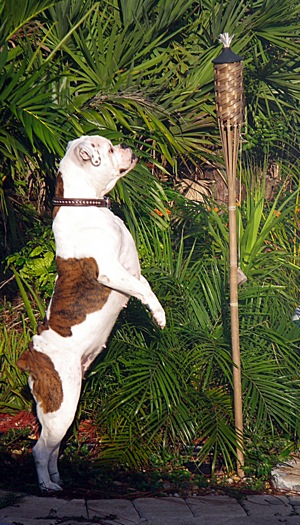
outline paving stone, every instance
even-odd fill
[[[57,513],[61,516],[62,515],[70,516],[68,515],[79,516],[88,517],[88,507],[86,501],[83,499],[75,499],[71,500],[64,500],[64,503],[57,509]]]
[[[212,521],[205,521],[201,518],[188,517],[176,516],[178,517],[172,516],[167,516],[161,517],[155,516],[148,520],[144,520],[144,522],[140,521],[137,525],[212,525]],[[213,522],[213,525],[232,525],[232,521],[229,520],[226,524],[223,523]]]
[[[10,518],[5,521],[4,522],[0,520],[0,525],[57,525],[62,522],[54,518],[46,520],[37,521],[37,518],[32,519],[27,517],[22,517],[17,519]],[[91,521],[87,520],[87,521],[80,519],[80,522],[77,517],[73,518],[65,518],[62,525],[91,525]],[[107,525],[106,522],[103,522],[103,525]],[[113,525],[118,525],[115,521]],[[108,525],[112,524],[107,524]]]
[[[89,518],[91,519],[95,516],[105,519],[105,523],[112,523],[120,525],[132,525],[136,523],[140,523],[140,517],[137,511],[134,506],[130,501],[118,499],[113,499],[109,500],[88,501],[87,505]],[[111,520],[107,517],[112,516]]]
[[[241,517],[235,518],[227,516],[226,511],[224,515],[220,514],[219,516],[210,516],[195,518],[191,524],[198,525],[234,525],[232,524],[241,525],[300,525],[299,516],[290,516],[264,515],[264,511],[260,516],[249,516],[245,514]],[[158,524],[154,523],[150,525],[175,525],[175,522],[166,522]]]
[[[300,525],[300,496],[277,496],[261,495],[249,496],[240,503],[236,499],[225,496],[218,496],[209,495],[186,498],[185,499],[173,497],[157,498],[142,498],[136,499],[132,502],[127,500],[90,500],[86,502],[82,500],[69,500],[28,496],[19,502],[0,510],[0,525],[60,525],[91,525],[96,523],[103,525],[230,525],[235,524],[242,525]],[[3,501],[11,501],[9,497],[5,500],[5,493]]]
[[[289,503],[294,507],[296,507],[296,508],[300,506],[300,496],[296,496],[298,495],[294,496],[288,496]]]
[[[283,505],[288,507],[290,504],[289,498],[287,496],[281,495],[274,495],[276,496],[270,495],[265,495],[261,496],[262,495],[258,496],[258,501],[260,499],[267,504],[274,505]],[[250,500],[248,499],[256,498],[256,496],[250,496],[246,499]]]
[[[70,501],[61,499],[32,496],[30,497],[26,497],[20,502],[0,510],[0,523],[11,523],[16,522],[21,523],[24,525],[31,525],[31,521],[37,523],[37,519],[42,520],[43,525],[51,525],[55,523],[58,518],[66,516],[77,516],[88,517],[84,500],[76,500]]]
[[[25,517],[24,518],[20,517],[22,518],[18,518],[18,520],[11,518],[7,518],[4,522],[0,517],[0,524],[3,525],[37,525],[37,523],[36,519],[33,519]],[[54,525],[54,522],[45,520],[44,522],[43,520],[43,525]]]
[[[266,516],[260,516],[262,517],[254,516],[249,516],[238,521],[236,525],[300,525],[300,521],[294,520],[294,517],[292,518],[285,516],[270,515]],[[231,524],[232,525],[232,521]]]
[[[133,525],[212,525],[212,523],[203,524],[203,521],[199,522],[198,523],[197,518],[186,518],[170,516],[158,517],[157,516],[150,519],[145,519],[141,518],[139,522]],[[113,524],[108,524],[111,525],[118,525],[115,523]],[[232,525],[232,523],[228,523],[228,525]],[[218,525],[224,525],[222,524],[215,524]]]
[[[234,519],[246,517],[246,513],[242,506],[234,499],[227,496],[217,496],[209,495],[200,497],[187,498],[186,502],[195,517],[208,517],[212,518],[225,515],[229,518]]]
[[[287,520],[283,522],[285,523],[283,524],[290,525],[300,525],[300,516],[288,516]]]
[[[249,496],[244,500],[242,504],[249,517],[250,516],[260,516],[264,519],[273,517],[275,519],[280,519],[285,518],[293,513],[293,508],[290,504],[289,499],[285,496],[273,496],[267,495],[263,496],[257,495],[252,495],[254,496]]]
[[[143,517],[147,520],[147,525],[232,525],[234,519],[239,525],[239,516],[246,517],[246,513],[235,500],[226,496],[221,498],[221,503],[218,497],[212,497],[209,503],[210,497],[197,497],[184,499],[171,497],[165,498],[141,498],[133,502],[139,513]],[[219,503],[219,506],[216,512],[215,505]],[[201,504],[203,507],[203,512],[201,512]],[[205,501],[207,501],[207,505],[205,508]],[[250,524],[245,522],[245,525],[252,525]],[[257,525],[261,525],[258,520]],[[214,513],[210,512],[214,509]]]
[[[0,510],[0,518],[2,519],[3,515],[9,512],[11,514],[17,517],[22,513],[26,512],[29,516],[30,513],[33,519],[38,515],[44,514],[43,515],[49,514],[50,511],[56,511],[64,505],[68,501],[51,498],[45,498],[33,496],[25,496],[21,501]]]
[[[184,519],[190,519],[194,517],[191,511],[182,498],[168,497],[163,498],[141,498],[133,500],[133,504],[140,517],[149,520],[152,524],[157,518],[162,519],[167,519],[171,518],[176,519],[176,525],[177,525],[177,520]]]

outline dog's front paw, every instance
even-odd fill
[[[160,310],[157,309],[153,311],[151,311],[153,317],[157,325],[162,329],[165,327],[166,323],[166,317],[163,308],[158,309]]]

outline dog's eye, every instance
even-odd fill
[[[111,154],[114,153],[114,148],[111,146],[109,150],[110,155]]]

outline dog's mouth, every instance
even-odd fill
[[[133,152],[130,161],[130,166],[126,168],[120,168],[119,173],[120,171],[120,175],[124,175],[125,174],[132,169],[133,169],[136,164],[138,160],[138,158]]]

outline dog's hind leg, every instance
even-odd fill
[[[53,436],[46,436],[42,429],[41,435],[37,443],[33,449],[33,453],[37,474],[39,486],[42,492],[62,490],[60,485],[61,481],[58,471],[57,464],[60,442],[61,444],[61,436],[56,438]]]
[[[37,413],[42,429],[40,437],[37,443],[33,449],[33,454],[35,462],[39,485],[42,492],[51,491],[56,491],[61,490],[62,481],[60,477],[57,464],[60,444],[72,422],[76,412],[80,390],[80,381],[71,384],[66,381],[66,387],[65,400],[60,409],[55,412],[50,413],[46,413],[38,405]]]
[[[53,490],[61,490],[60,484],[61,482],[57,467],[57,462],[60,444],[74,418],[80,393],[81,383],[81,363],[75,353],[63,354],[55,355],[55,364],[49,356],[38,351],[30,344],[29,349],[23,352],[18,361],[18,366],[23,370],[29,371],[29,385],[37,403],[37,416],[40,422],[42,429],[40,437],[33,450],[33,454],[35,462],[39,485],[42,492]],[[34,342],[39,343],[39,336],[34,336]]]
[[[37,412],[42,428],[40,437],[32,452],[34,457],[39,486],[42,492],[53,491],[57,491],[61,490],[62,481],[58,469],[58,460],[60,444],[72,422],[75,414],[78,400],[78,393],[72,399],[68,398],[66,403],[59,410],[54,413],[45,413],[39,406]]]
[[[58,470],[58,461],[59,451],[60,447],[58,445],[52,452],[49,459],[48,468],[51,481],[61,486],[63,483]]]

